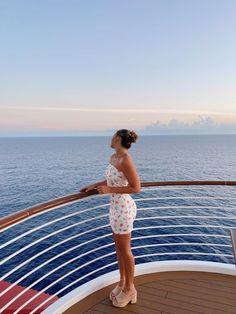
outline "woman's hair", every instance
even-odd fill
[[[123,146],[128,149],[131,147],[131,144],[136,142],[138,138],[138,135],[132,130],[125,129],[121,129],[117,131],[116,130],[116,135],[120,136],[121,138],[121,142],[122,146]]]

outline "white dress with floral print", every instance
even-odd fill
[[[132,197],[128,194],[122,193],[111,193],[110,199],[111,203],[109,211],[109,218],[111,227],[114,233],[119,234],[123,234],[130,233],[133,229],[133,222],[135,218],[137,213],[137,209],[136,204]],[[128,185],[128,181],[123,172],[119,170],[115,167],[110,162],[105,171],[105,174],[108,186],[115,186],[120,187]]]

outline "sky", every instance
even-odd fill
[[[0,0],[0,36],[1,40],[0,61],[0,137],[17,136],[31,136],[106,135],[122,128],[132,129],[140,134],[236,133],[236,0],[230,0],[144,0],[98,0],[63,0],[17,1]]]

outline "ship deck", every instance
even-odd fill
[[[133,304],[129,303],[126,307],[120,308],[115,307],[109,299],[108,295],[110,291],[116,285],[113,284],[95,292],[63,312],[65,314],[75,314],[82,313],[86,314],[105,313],[122,313],[126,314],[128,313],[153,314],[151,313],[170,314],[212,313],[213,314],[236,313],[236,276],[215,273],[183,271],[177,271],[175,272],[168,272],[147,274],[135,277],[135,285],[138,293],[137,298],[137,303]]]

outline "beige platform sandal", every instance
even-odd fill
[[[112,304],[117,307],[124,307],[129,303],[131,302],[133,304],[137,302],[137,291],[136,289],[130,294],[126,294],[122,289],[120,293],[113,298]]]
[[[117,284],[115,288],[111,291],[109,295],[109,299],[112,301],[115,296],[119,294],[122,290],[123,288]]]

